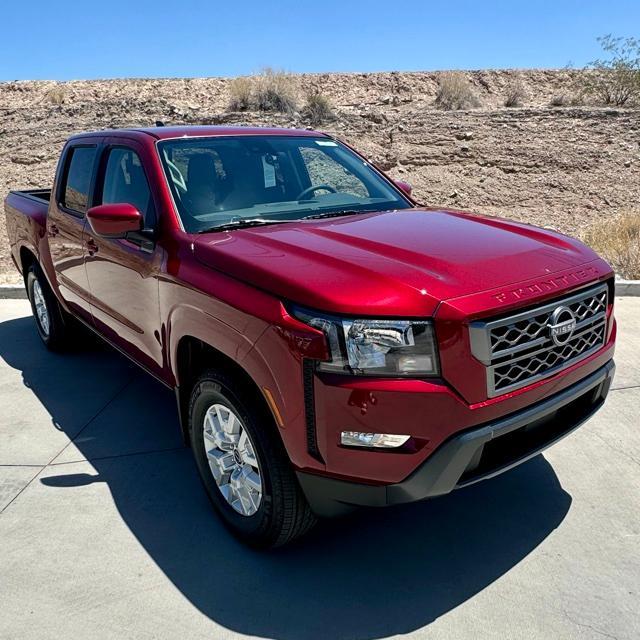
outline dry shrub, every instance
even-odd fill
[[[549,104],[552,107],[584,106],[585,102],[585,97],[584,92],[578,92],[573,94],[567,93],[560,93],[553,96]]]
[[[550,106],[555,107],[565,107],[571,105],[571,100],[568,94],[564,93],[560,93],[562,94],[557,94],[553,96],[550,102]]]
[[[228,108],[232,111],[245,111],[250,109],[252,105],[253,93],[253,86],[254,84],[250,78],[246,77],[238,77],[231,81],[229,88],[230,95]]]
[[[588,71],[582,76],[586,91],[592,94],[600,102],[606,105],[623,106],[640,98],[640,40],[633,38],[624,38],[608,35],[597,39],[606,55],[605,59],[599,59],[592,62],[587,66]]]
[[[314,126],[334,120],[335,116],[330,102],[327,97],[315,89],[307,94],[303,114],[309,121]]]
[[[550,102],[550,106],[557,107],[579,106],[583,106],[585,103],[584,94],[580,93],[572,94],[566,93],[562,93],[553,96]]]
[[[520,79],[510,81],[507,87],[504,102],[504,107],[520,107],[527,98],[527,93],[524,85]]]
[[[570,96],[570,105],[575,107],[576,106],[583,106],[587,103],[585,92],[580,90]]]
[[[258,110],[265,111],[275,111],[285,113],[291,113],[295,111],[297,106],[295,83],[291,75],[283,71],[276,70],[266,67],[256,79],[255,84],[255,105]]]
[[[56,105],[62,105],[65,101],[66,95],[63,87],[56,86],[49,89],[45,94],[45,99],[50,103]]]
[[[583,240],[607,260],[618,274],[626,278],[635,279],[640,279],[640,213],[626,213],[616,218],[604,220],[589,228],[583,236]]]
[[[457,110],[478,107],[480,103],[473,91],[472,87],[465,75],[461,72],[445,72],[440,75],[438,82],[438,89],[435,101],[436,107],[445,110]]]

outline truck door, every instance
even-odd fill
[[[158,277],[164,252],[152,240],[138,239],[110,239],[98,236],[87,223],[85,232],[86,244],[85,262],[91,295],[93,320],[98,331],[157,376],[162,377],[162,348],[160,334]],[[102,152],[93,197],[93,205],[127,203],[136,207],[143,216],[145,229],[154,230],[157,226],[157,208],[142,161],[145,151],[140,145],[123,138],[108,139]]]
[[[53,268],[53,287],[57,289],[60,296],[74,313],[91,323],[90,298],[88,281],[84,263],[84,247],[83,236],[85,224],[85,214],[90,201],[98,151],[98,144],[84,138],[81,143],[74,144],[65,148],[51,201],[47,218],[47,228],[48,242]]]

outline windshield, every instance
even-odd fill
[[[159,141],[158,146],[165,173],[185,230],[191,233],[238,225],[298,220],[311,216],[408,208],[413,205],[360,158],[346,147],[329,138],[281,136],[210,137]]]

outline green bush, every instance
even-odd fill
[[[586,91],[592,95],[600,102],[607,105],[623,106],[640,97],[640,40],[633,38],[624,38],[607,35],[597,39],[607,57],[593,61],[587,65],[587,70],[583,77]]]

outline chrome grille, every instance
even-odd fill
[[[475,322],[470,325],[471,348],[473,355],[487,366],[487,389],[490,398],[525,386],[550,375],[586,357],[604,345],[606,337],[606,314],[608,299],[607,285],[603,284],[571,296],[561,298],[531,310],[495,320]],[[554,313],[561,308],[569,309],[571,313],[564,316],[575,318],[575,326],[570,334],[561,334],[556,337],[557,342],[552,338],[550,326],[555,326]]]

